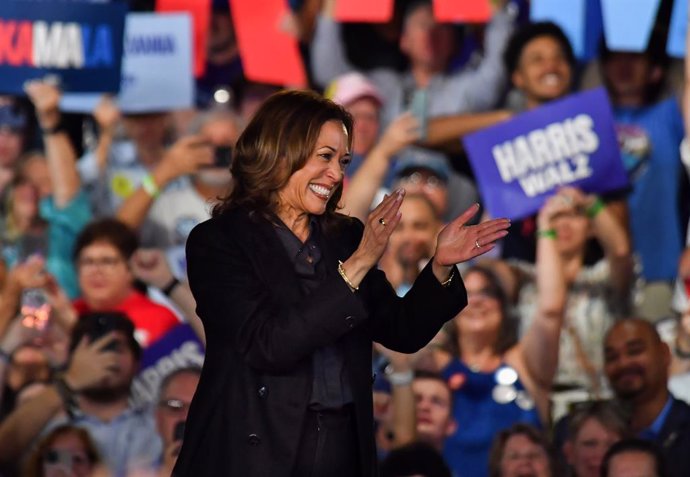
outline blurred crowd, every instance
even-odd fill
[[[509,235],[486,257],[462,270],[469,303],[427,347],[410,356],[376,345],[372,351],[372,385],[381,476],[519,477],[686,476],[690,474],[690,202],[689,81],[684,64],[665,55],[671,1],[664,1],[645,52],[612,51],[602,42],[595,60],[579,63],[565,34],[554,22],[529,23],[529,0],[494,0],[491,20],[486,25],[437,23],[429,0],[398,0],[393,18],[385,24],[344,24],[334,20],[335,0],[294,0],[282,26],[299,40],[311,87],[346,108],[355,119],[352,157],[343,186],[342,212],[363,220],[384,194],[403,187],[402,219],[379,266],[400,295],[405,294],[429,259],[445,221],[483,198],[460,138],[583,89],[604,85],[611,101],[622,159],[631,185],[599,196],[573,187],[560,187],[533,216],[513,221]],[[115,99],[104,96],[89,116],[60,111],[61,90],[49,79],[27,82],[24,97],[0,97],[0,476],[170,476],[184,435],[184,422],[202,367],[172,364],[150,397],[133,399],[132,388],[145,353],[178,327],[187,325],[202,344],[206,336],[186,280],[185,239],[194,226],[210,217],[211,207],[232,188],[232,147],[262,100],[287,85],[259,84],[244,77],[227,2],[214,1],[208,37],[206,74],[197,79],[195,109],[131,114],[119,110]],[[132,1],[132,10],[149,10],[148,2]]]

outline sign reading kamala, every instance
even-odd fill
[[[82,2],[50,2],[3,0],[0,4],[0,92],[23,95],[23,85],[25,81],[53,74],[60,78],[61,87],[67,91],[89,92],[96,91],[118,92],[120,85],[120,69],[126,4],[119,2],[108,4],[94,4]]]
[[[494,217],[522,218],[537,212],[546,198],[562,186],[574,185],[588,192],[603,192],[627,187],[628,179],[621,158],[616,138],[610,104],[603,87],[571,96],[517,116],[508,121],[464,137],[464,143],[488,211]]]

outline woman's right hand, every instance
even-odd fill
[[[385,197],[381,203],[374,209],[368,215],[360,245],[353,255],[357,255],[361,259],[371,268],[376,265],[382,256],[390,239],[392,233],[399,223],[401,216],[399,210],[403,200],[405,192],[404,189],[398,189],[390,195]]]
[[[379,205],[368,214],[362,238],[356,251],[343,264],[343,269],[351,284],[357,287],[369,270],[376,265],[382,256],[388,244],[391,235],[399,223],[401,216],[399,210],[405,193],[404,189],[398,189],[390,195],[387,195]]]

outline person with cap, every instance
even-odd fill
[[[352,160],[345,172],[343,199],[344,211],[361,220],[365,219],[380,188],[391,184],[393,172],[392,166],[399,152],[420,138],[419,123],[410,113],[404,113],[394,120],[379,138],[381,122],[380,115],[383,99],[378,89],[362,73],[350,72],[335,79],[324,92],[325,97],[344,107],[352,116],[354,121],[353,132]]]
[[[87,429],[96,443],[98,449],[115,477],[124,477],[134,470],[151,468],[163,451],[153,415],[148,409],[129,407],[130,386],[139,366],[141,349],[134,336],[134,324],[121,312],[100,312],[81,316],[71,335],[70,353],[65,371],[58,374],[52,384],[41,391],[32,399],[15,409],[0,425],[0,461],[18,460],[39,436],[60,425],[69,423]]]

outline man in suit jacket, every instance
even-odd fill
[[[690,473],[690,407],[684,402],[673,397],[667,388],[670,353],[668,346],[661,340],[654,326],[645,320],[635,318],[617,322],[608,332],[604,342],[605,364],[605,372],[618,400],[629,409],[630,429],[640,437],[655,441],[661,448],[666,460],[669,477],[687,477]]]

